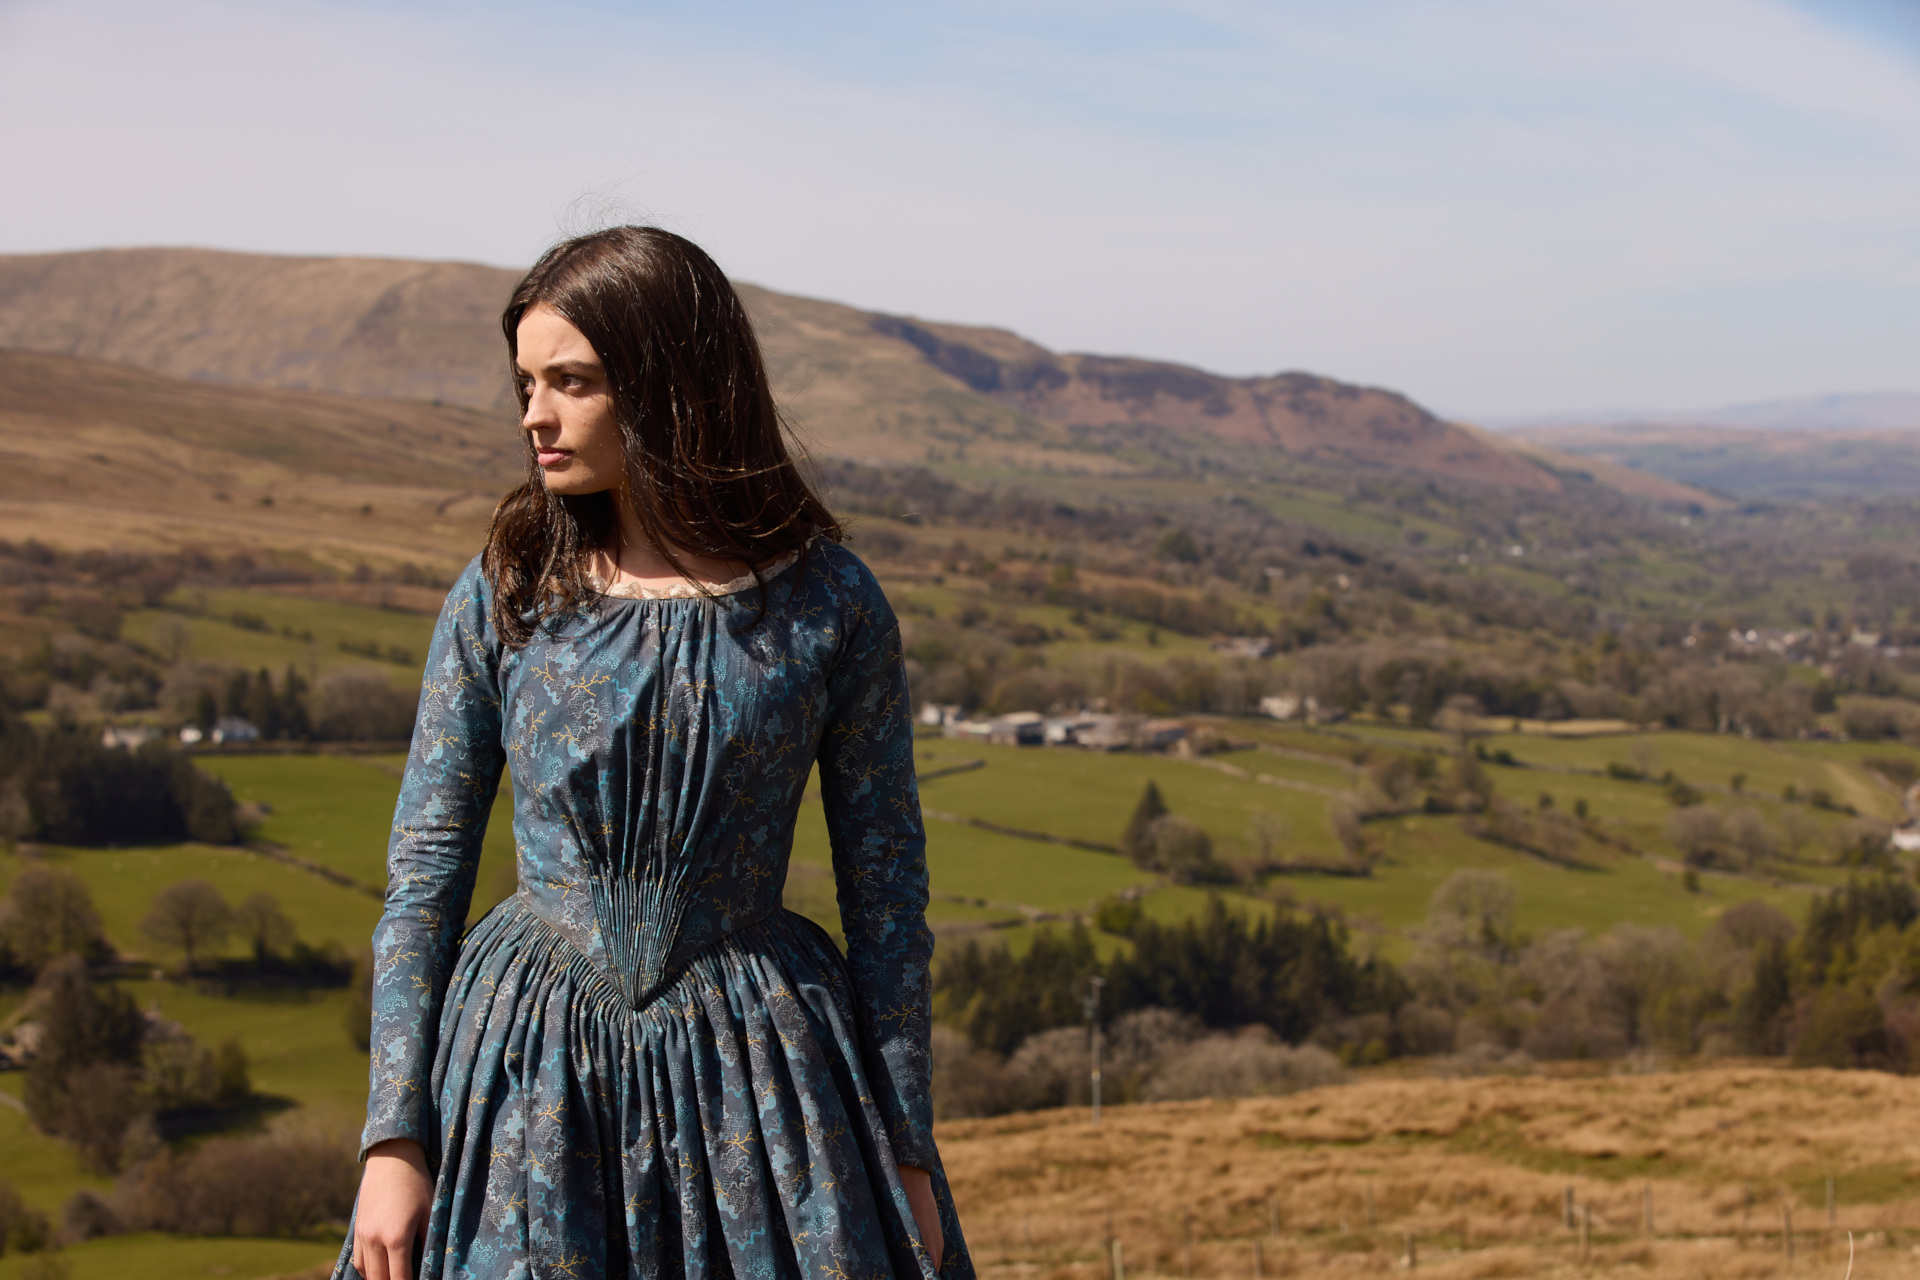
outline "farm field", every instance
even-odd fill
[[[1715,791],[1710,800],[1782,811],[1781,788],[1821,785],[1837,795],[1893,795],[1852,744],[1768,744],[1677,733],[1566,741],[1517,734],[1488,740],[1519,763],[1485,766],[1499,793],[1528,808],[1547,790],[1561,808],[1584,798],[1610,840],[1582,839],[1575,869],[1470,835],[1457,815],[1411,814],[1367,822],[1380,857],[1371,877],[1291,873],[1217,890],[1171,884],[1115,854],[1061,842],[1112,846],[1147,781],[1156,782],[1172,811],[1202,826],[1226,855],[1242,847],[1259,817],[1297,859],[1338,857],[1328,812],[1366,778],[1339,758],[1367,741],[1400,750],[1439,750],[1441,735],[1344,725],[1339,735],[1278,724],[1231,722],[1228,734],[1264,744],[1202,759],[998,746],[925,737],[918,745],[934,896],[929,912],[941,948],[968,937],[1024,948],[1038,933],[1118,895],[1137,896],[1150,917],[1168,922],[1196,915],[1216,890],[1243,911],[1267,913],[1282,901],[1338,907],[1363,945],[1402,958],[1436,888],[1461,868],[1502,870],[1517,887],[1522,930],[1606,929],[1623,920],[1699,936],[1728,905],[1760,897],[1798,918],[1812,889],[1844,881],[1845,870],[1804,860],[1765,878],[1705,873],[1691,892],[1661,832],[1672,806],[1659,785],[1589,773],[1635,752],[1705,786],[1717,773],[1745,772],[1747,796]],[[80,874],[93,893],[110,937],[126,956],[154,958],[137,925],[159,888],[189,876],[210,879],[233,902],[259,890],[274,894],[305,940],[359,952],[377,919],[387,837],[403,759],[396,755],[206,755],[196,759],[264,812],[259,839],[362,885],[344,887],[257,850],[190,845],[88,850],[42,847],[37,855]],[[1422,1233],[1422,1268],[1483,1267],[1458,1274],[1530,1274],[1534,1259],[1557,1260],[1567,1247],[1545,1224],[1502,1241],[1500,1221],[1532,1223],[1561,1173],[1583,1171],[1604,1222],[1596,1267],[1643,1265],[1654,1276],[1685,1248],[1759,1276],[1771,1265],[1758,1247],[1743,1253],[1707,1229],[1724,1222],[1724,1192],[1688,1192],[1683,1215],[1708,1242],[1640,1243],[1615,1221],[1629,1193],[1607,1178],[1630,1165],[1581,1157],[1561,1170],[1523,1169],[1530,1189],[1442,1210],[1431,1186],[1495,1187],[1486,1153],[1462,1152],[1458,1135],[1432,1142],[1403,1135],[1335,1145],[1276,1139],[1223,1138],[1221,1186],[1269,1159],[1314,1157],[1320,1181],[1352,1191],[1367,1170],[1426,1170],[1378,1198]],[[352,1134],[359,1124],[367,1063],[344,1032],[345,990],[282,996],[230,996],[165,980],[128,982],[130,992],[210,1045],[235,1036],[246,1049],[262,1105],[241,1121]],[[153,1275],[268,1275],[325,1261],[324,1243],[176,1240],[154,1254]],[[0,1159],[31,1204],[53,1212],[78,1187],[105,1185],[80,1173],[67,1145],[31,1133],[17,1109],[0,1105]],[[994,1272],[1078,1275],[1068,1210],[1032,1209],[1038,1261],[1006,1253],[1010,1221],[983,1189],[974,1234]],[[1397,1247],[1399,1227],[1340,1232],[1327,1211],[1275,1246],[1293,1274],[1373,1268]],[[802,805],[787,899],[794,908],[838,928],[829,849],[816,789]],[[510,806],[503,790],[483,856],[475,914],[513,890]],[[1246,1272],[1241,1208],[1204,1230],[1197,1275]],[[134,1245],[117,1239],[64,1253],[75,1277],[115,1275]],[[1041,1132],[1068,1119],[1028,1117],[952,1125],[963,1171],[970,1134]],[[1147,1233],[1134,1270],[1172,1275],[1165,1240]],[[1515,1120],[1503,1139],[1517,1152],[1535,1147],[1531,1122]],[[1434,1089],[1442,1099],[1486,1085],[1400,1082],[1393,1089]],[[1114,1135],[1163,1107],[1111,1111]],[[1690,1179],[1695,1164],[1673,1161],[1646,1170]],[[1342,1100],[1388,1085],[1371,1082],[1325,1095]],[[1123,938],[1095,934],[1103,954],[1129,945]],[[1559,1089],[1627,1087],[1613,1082],[1559,1083]],[[0,858],[0,889],[22,863]],[[18,1095],[20,1076],[6,1074],[0,1089]],[[1889,1229],[1858,1204],[1853,1217]],[[1849,820],[1842,814],[1817,814],[1826,827]],[[1691,1133],[1680,1113],[1659,1121]],[[1293,1107],[1294,1100],[1222,1107]],[[1186,1141],[1147,1138],[1140,1150]]]
[[[1109,1223],[1128,1274],[1156,1276],[1377,1276],[1405,1270],[1410,1240],[1420,1274],[1467,1278],[1556,1274],[1648,1277],[1833,1275],[1846,1273],[1851,1231],[1858,1280],[1912,1274],[1920,1221],[1909,1118],[1920,1106],[1920,1081],[1874,1073],[1725,1068],[1692,1072],[1453,1080],[1374,1077],[1279,1098],[1112,1106],[1096,1129],[1084,1108],[948,1123],[939,1131],[942,1155],[982,1275],[1105,1280]],[[1587,1250],[1565,1218],[1570,1197],[1577,1220],[1592,1215]],[[1830,1226],[1826,1179],[1835,1188]]]
[[[380,608],[239,589],[214,589],[179,593],[171,609],[144,609],[131,612],[123,625],[124,635],[153,651],[190,660],[228,663],[249,669],[267,668],[277,673],[290,664],[307,674],[369,663],[386,670],[397,683],[418,684],[435,620],[432,613]]]
[[[107,1237],[66,1248],[58,1256],[70,1280],[206,1280],[219,1276],[245,1280],[300,1276],[317,1270],[320,1277],[329,1274],[340,1244],[330,1237],[311,1240],[179,1237],[151,1232]],[[0,1258],[0,1280],[17,1280],[36,1259],[34,1255],[14,1255]]]

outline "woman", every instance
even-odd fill
[[[369,1277],[923,1277],[972,1278],[931,1135],[926,870],[898,628],[882,592],[790,461],[751,324],[729,282],[699,248],[659,229],[626,227],[577,238],[548,252],[516,289],[503,317],[526,432],[530,478],[498,507],[485,550],[452,588],[436,629],[392,837],[386,911],[377,929],[367,1167],[338,1275]],[[780,907],[792,831],[815,760],[838,880],[847,959],[819,927]],[[488,813],[504,766],[512,778],[519,889],[461,937]]]

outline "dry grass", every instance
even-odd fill
[[[1372,1275],[1405,1268],[1406,1238],[1413,1236],[1420,1271],[1444,1277],[1532,1276],[1552,1273],[1648,1276],[1843,1276],[1853,1231],[1860,1279],[1911,1273],[1920,1263],[1920,1081],[1867,1073],[1737,1068],[1581,1078],[1378,1079],[1279,1098],[1110,1108],[1096,1130],[1083,1109],[950,1123],[941,1132],[943,1154],[982,1273],[1062,1280],[1105,1280],[1109,1213],[1129,1275],[1181,1276],[1186,1269],[1186,1223],[1192,1215],[1192,1276],[1253,1278],[1257,1240],[1265,1275]],[[1592,1216],[1591,1250],[1583,1267],[1579,1233],[1562,1223],[1567,1191]],[[1783,1209],[1792,1208],[1795,1258],[1789,1263],[1782,1237]],[[1826,1178],[1837,1190],[1835,1227],[1827,1228]]]

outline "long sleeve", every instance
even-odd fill
[[[935,1164],[930,1086],[931,958],[933,942],[925,921],[928,886],[924,832],[913,765],[911,712],[897,622],[877,584],[858,562],[841,571],[848,596],[837,660],[829,678],[827,718],[819,759],[824,803],[850,971],[878,1107],[900,1164],[929,1168]]]
[[[454,585],[439,617],[428,659],[413,738],[396,809],[390,845],[385,911],[375,931],[369,1109],[361,1150],[388,1138],[411,1138],[433,1153],[430,1085],[443,997],[472,894],[486,825],[503,766],[497,644],[489,620],[489,591],[476,559]]]

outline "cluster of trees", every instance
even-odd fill
[[[1194,1096],[1219,1090],[1275,1091],[1333,1079],[1344,1061],[1379,1062],[1394,1052],[1392,1013],[1405,998],[1403,983],[1390,965],[1355,957],[1342,925],[1324,914],[1281,911],[1270,921],[1236,914],[1215,898],[1202,916],[1173,925],[1152,921],[1133,902],[1110,901],[1096,923],[1131,940],[1130,950],[1102,962],[1086,927],[1040,935],[1024,956],[969,941],[951,950],[935,976],[935,1009],[941,1025],[942,1104],[952,1114],[988,1114],[1034,1106],[1062,1105],[1073,1097],[1086,1060],[1085,1003],[1092,979],[1101,979],[1100,1018],[1127,1026],[1114,1098]],[[1312,1052],[1291,1047],[1312,1041]]]
[[[97,845],[192,839],[217,844],[235,843],[243,834],[235,801],[224,782],[198,770],[187,757],[156,740],[133,749],[103,746],[96,731],[67,726],[40,731],[20,720],[0,713],[0,840],[35,838],[66,844]]]
[[[1787,1055],[1799,1066],[1869,1067],[1905,1072],[1920,1070],[1920,898],[1908,877],[1890,870],[1815,899],[1802,926],[1768,904],[1753,900],[1728,909],[1697,944],[1673,930],[1621,924],[1595,939],[1575,929],[1528,937],[1515,928],[1516,899],[1510,883],[1496,873],[1462,871],[1437,891],[1414,958],[1401,970],[1410,997],[1394,1015],[1399,1042],[1410,1054],[1462,1055],[1485,1062],[1537,1059],[1614,1058],[1642,1052],[1672,1056]]]
[[[67,1204],[58,1231],[0,1182],[0,1253],[125,1231],[161,1230],[206,1235],[300,1235],[349,1212],[358,1176],[353,1152],[336,1141],[298,1134],[212,1139],[183,1152],[162,1143],[161,1130],[184,1123],[203,1129],[211,1118],[253,1102],[248,1058],[236,1039],[205,1046],[175,1024],[141,1012],[124,989],[95,975],[114,960],[86,884],[69,871],[32,862],[19,870],[0,905],[0,969],[31,981],[13,1051],[28,1054],[23,1101],[35,1126],[72,1143],[84,1168],[99,1174],[126,1173],[110,1197],[81,1191]],[[338,985],[349,969],[332,944],[317,950],[302,942],[273,896],[259,892],[234,907],[206,880],[186,880],[161,889],[139,928],[156,947],[182,958],[182,975]],[[253,953],[245,960],[211,960],[238,932]]]
[[[1131,901],[1111,900],[1095,916],[1100,928],[1129,937],[1130,949],[1102,963],[1085,928],[1040,935],[1025,956],[968,942],[950,951],[936,975],[936,1092],[941,1115],[980,1115],[1085,1102],[1089,1047],[1086,1002],[1093,978],[1105,981],[1100,999],[1109,1101],[1274,1092],[1338,1080],[1343,1067],[1407,1056],[1428,1058],[1442,1071],[1514,1070],[1539,1060],[1665,1057],[1785,1056],[1795,1064],[1920,1072],[1920,892],[1906,873],[1888,866],[1812,900],[1802,924],[1757,899],[1729,908],[1697,943],[1670,929],[1621,924],[1596,937],[1574,928],[1530,935],[1518,929],[1516,891],[1499,872],[1459,871],[1437,890],[1409,961],[1399,967],[1357,957],[1337,919],[1282,910],[1271,922],[1251,921],[1214,900],[1204,916],[1175,926],[1152,922]]]
[[[335,943],[313,946],[302,940],[272,893],[256,892],[234,906],[209,882],[196,877],[162,887],[139,925],[142,935],[164,953],[181,958],[180,977],[214,976],[231,981],[337,986],[345,983],[352,968]],[[35,863],[21,868],[0,903],[0,974],[17,974],[31,981],[63,957],[76,957],[95,966],[110,961],[114,954],[84,881],[70,871]],[[249,945],[247,958],[214,958],[237,935]]]
[[[172,719],[210,729],[220,717],[237,716],[254,725],[266,740],[305,741],[402,741],[410,735],[417,706],[417,689],[396,685],[385,670],[374,667],[350,667],[331,671],[310,682],[290,665],[277,680],[266,668],[250,673],[221,664],[182,662],[169,670],[154,703]]]
[[[127,1172],[111,1196],[81,1190],[64,1206],[62,1236],[75,1241],[134,1231],[161,1231],[200,1236],[300,1237],[327,1223],[342,1220],[352,1211],[360,1171],[353,1150],[342,1142],[298,1133],[282,1133],[256,1137],[215,1137],[183,1152],[164,1146]]]
[[[119,987],[93,982],[81,957],[65,956],[48,963],[30,995],[32,1016],[39,1029],[37,1051],[27,1066],[24,1097],[28,1115],[40,1129],[73,1142],[84,1168],[110,1174],[157,1147],[152,1118],[156,1112],[237,1104],[251,1096],[246,1056],[235,1040],[209,1050],[175,1027],[149,1021]]]

